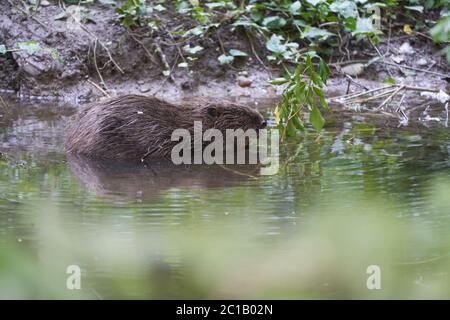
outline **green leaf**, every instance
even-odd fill
[[[434,41],[437,42],[445,42],[449,41],[450,37],[450,16],[446,16],[446,17],[441,18],[436,24],[430,31],[430,33],[432,36]]]
[[[312,5],[312,6],[316,6],[321,3],[326,1],[324,0],[307,0],[306,2]]]
[[[364,34],[365,35],[372,35],[376,33],[376,31],[372,22],[372,18],[359,18],[358,16],[356,23],[356,27],[355,31],[352,32],[352,35]]]
[[[313,87],[314,93],[319,97],[319,101],[320,101],[322,107],[326,109],[326,111],[330,111],[330,108],[327,101],[326,101],[324,93],[322,89],[318,87]]]
[[[42,49],[38,41],[26,41],[25,42],[21,42],[17,43],[17,47],[21,50],[27,51],[30,54],[36,53]]]
[[[270,16],[272,17],[268,17],[263,20],[262,24],[270,29],[279,29],[285,26],[287,22],[284,18],[276,16]]]
[[[412,11],[416,11],[422,13],[423,13],[424,7],[419,5],[415,6],[405,6],[405,8]]]
[[[316,106],[312,106],[312,108],[310,114],[310,122],[314,128],[315,130],[319,132],[323,127],[325,123],[325,121],[320,111]]]
[[[295,15],[301,13],[299,12],[301,8],[301,6],[302,6],[300,1],[296,1],[294,2],[290,5],[289,10],[291,14]]]
[[[229,52],[231,56],[236,57],[241,57],[248,56],[248,54],[242,51],[235,49],[230,49]]]
[[[50,53],[53,59],[61,64],[64,64],[64,60],[57,50],[53,48],[46,48],[45,50]]]
[[[0,44],[0,54],[5,54],[7,51],[7,49],[5,45],[4,44]]]
[[[308,26],[302,34],[302,38],[318,38],[325,39],[329,37],[329,36],[333,36],[334,34],[324,29],[316,28],[317,27]]]
[[[354,1],[344,0],[338,0],[334,2],[329,7],[331,11],[336,12],[343,16],[345,18],[354,18],[358,17],[358,12],[356,4]]]
[[[184,51],[192,55],[194,55],[199,52],[203,50],[204,48],[200,46],[196,46],[192,47],[189,45],[185,45],[183,48]]]
[[[269,80],[269,83],[273,85],[281,85],[286,83],[290,80],[282,77],[281,78],[277,78]]]
[[[267,41],[266,46],[267,49],[272,52],[278,53],[280,54],[285,52],[287,48],[282,42],[284,39],[283,37],[278,35],[272,34],[271,38]]]
[[[324,59],[320,59],[320,61],[318,67],[319,73],[322,80],[326,85],[329,75],[329,70],[328,65],[322,60]]]
[[[387,84],[395,84],[396,82],[394,78],[390,77],[388,77],[388,78],[382,81],[382,83]]]
[[[291,121],[296,129],[302,131],[304,131],[304,126],[299,116],[298,115],[294,116],[291,120]]]
[[[225,64],[229,64],[233,62],[234,61],[234,57],[232,56],[230,56],[223,54],[219,56],[218,59],[220,63],[220,64],[224,65]]]
[[[154,7],[152,8],[159,12],[167,10],[166,9],[166,8],[160,4],[159,4]]]

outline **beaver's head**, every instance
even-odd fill
[[[222,131],[228,129],[243,129],[244,131],[248,129],[254,129],[256,130],[266,128],[267,123],[263,117],[258,111],[242,105],[231,103],[210,103],[205,106],[201,107],[200,113],[202,117],[203,126],[207,128],[214,128]]]

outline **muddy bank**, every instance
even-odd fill
[[[260,63],[254,53],[230,65],[221,65],[217,59],[221,46],[256,53],[260,58],[268,55],[264,47],[252,42],[239,30],[230,26],[222,26],[217,30],[221,40],[217,36],[205,37],[201,44],[204,49],[190,69],[178,68],[176,64],[180,63],[179,46],[169,45],[175,40],[166,32],[162,31],[149,34],[137,29],[131,34],[119,23],[113,6],[97,4],[89,5],[89,18],[78,23],[72,14],[75,6],[61,7],[59,1],[50,1],[49,5],[40,7],[31,15],[25,12],[21,5],[12,5],[16,1],[6,1],[0,14],[0,44],[4,44],[9,52],[0,56],[0,91],[13,93],[20,98],[58,99],[75,105],[102,98],[106,89],[112,95],[124,93],[137,93],[156,96],[170,100],[180,100],[186,97],[203,96],[225,97],[253,104],[264,104],[268,109],[273,108],[283,89],[271,85],[266,81],[282,73],[279,66]],[[406,36],[399,31],[394,31],[385,42],[377,46],[378,52],[367,43],[355,42],[328,57],[333,74],[326,91],[330,97],[380,86],[383,81],[391,77],[399,84],[429,87],[448,92],[449,65],[429,39],[420,35]],[[176,28],[180,18],[167,10],[159,14],[166,25],[165,30]],[[406,106],[416,107],[427,102],[418,92],[409,92]],[[354,80],[349,87],[345,69],[350,63],[364,70],[357,75],[352,76]],[[170,77],[163,76],[164,62],[156,52],[160,47],[172,71]],[[367,63],[380,54],[384,56],[374,64]],[[443,110],[443,106],[436,105],[436,110]],[[402,68],[396,67],[391,63],[400,64]]]
[[[218,43],[213,38],[204,40],[202,58],[198,60],[191,71],[173,67],[171,77],[164,77],[162,63],[154,53],[156,42],[164,43],[165,34],[145,35],[141,37],[137,34],[130,35],[126,29],[119,25],[114,8],[110,6],[94,5],[89,6],[89,21],[79,25],[75,20],[69,18],[62,20],[56,18],[64,11],[57,4],[41,7],[32,17],[27,15],[19,8],[6,3],[0,17],[0,43],[9,48],[16,48],[18,44],[33,41],[39,43],[40,49],[33,52],[25,50],[16,50],[0,56],[2,66],[0,70],[0,88],[16,92],[19,97],[35,97],[48,98],[57,97],[61,99],[75,101],[89,101],[102,96],[102,92],[95,85],[103,82],[111,95],[127,92],[139,93],[175,99],[196,94],[246,96],[254,95],[263,96],[272,96],[275,92],[266,82],[269,77],[268,73],[250,57],[243,62],[246,66],[221,66],[216,58],[203,58],[217,55]],[[250,51],[249,44],[239,32],[224,29],[223,44],[229,47]],[[163,54],[172,67],[176,65],[179,59],[177,46],[165,46]],[[241,88],[236,82],[243,78],[251,80],[251,87]],[[178,23],[174,19],[167,28]]]

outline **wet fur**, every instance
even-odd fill
[[[245,106],[229,102],[217,101],[192,101],[183,105],[172,104],[154,97],[148,97],[136,95],[125,95],[108,99],[88,105],[78,112],[74,117],[71,123],[66,141],[66,150],[70,153],[83,155],[92,158],[117,159],[170,158],[171,151],[176,142],[170,141],[173,130],[183,128],[189,130],[193,136],[194,121],[202,121],[203,130],[215,128],[225,132],[226,129],[259,129],[264,127],[264,120],[260,113]]]

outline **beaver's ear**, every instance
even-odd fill
[[[208,106],[206,112],[207,110],[207,115],[211,120],[215,120],[218,117],[219,113],[217,108],[213,106]]]

